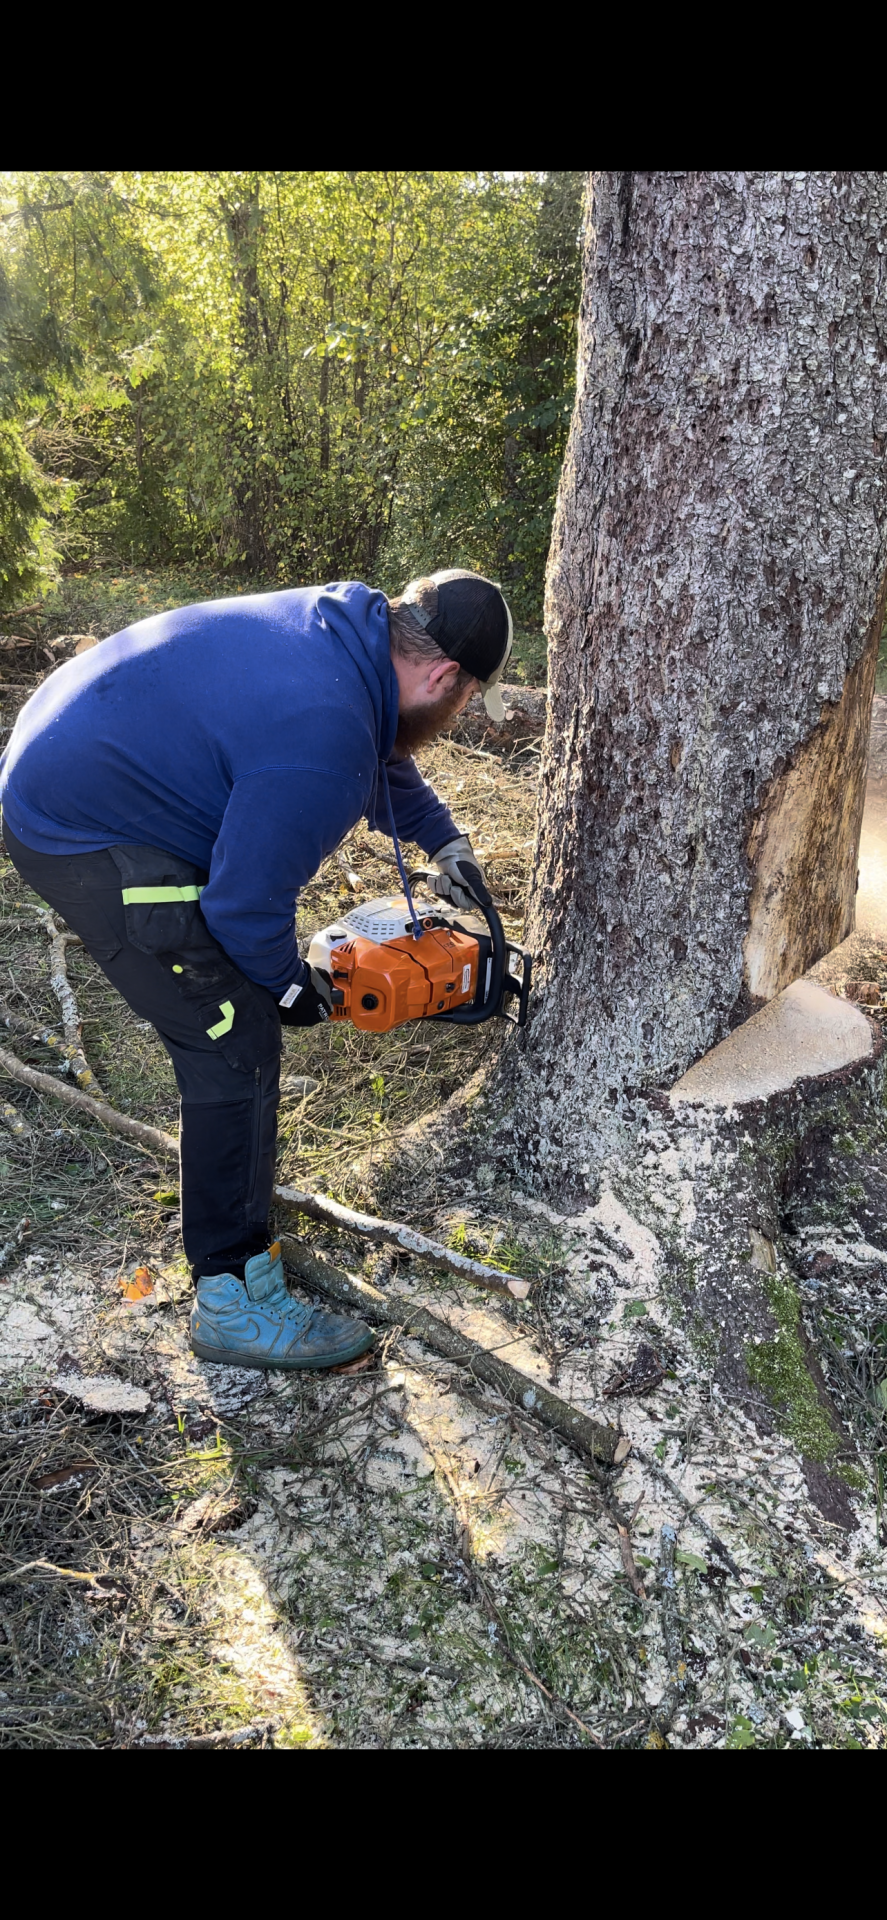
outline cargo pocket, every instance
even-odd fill
[[[136,846],[116,846],[108,849],[122,879],[122,895],[128,940],[141,951],[152,955],[172,974],[179,993],[193,1013],[195,1025],[221,1052],[232,1066],[250,1072],[274,1057],[280,1046],[280,1019],[273,996],[250,980],[238,969],[209,931],[200,908],[200,897],[208,878],[206,871],[158,849]]]
[[[140,951],[154,955],[170,953],[197,955],[221,951],[209,932],[199,908],[200,896],[208,879],[206,871],[177,857],[151,847],[118,845],[108,850],[121,876],[124,913],[128,940]]]

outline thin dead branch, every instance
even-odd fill
[[[164,1132],[123,1115],[104,1101],[100,1101],[48,1075],[26,1066],[5,1049],[0,1048],[0,1072],[38,1093],[47,1095],[94,1118],[110,1129],[132,1140],[142,1147],[165,1157],[178,1158],[178,1142]]]
[[[48,1560],[34,1559],[19,1566],[8,1573],[0,1574],[0,1585],[15,1584],[28,1577],[40,1573],[56,1578],[84,1583],[105,1593],[115,1588],[115,1583],[109,1577],[58,1566]]]
[[[552,1693],[524,1662],[509,1649],[504,1648],[505,1656],[509,1663],[520,1671],[530,1683],[540,1691],[559,1712],[563,1714],[589,1739],[597,1746],[603,1748],[606,1743],[580,1717],[575,1714],[562,1698]]]
[[[41,1044],[55,1053],[77,1077],[77,1061],[84,1058],[81,1047],[62,1039],[49,1028],[36,1029],[22,1017],[11,1010],[5,1000],[0,995],[0,1021],[11,1033]],[[93,1091],[97,1093],[97,1083],[93,1081]]]
[[[673,1527],[666,1523],[660,1530],[660,1569],[659,1573],[660,1613],[665,1654],[668,1665],[669,1679],[665,1692],[653,1716],[660,1737],[666,1734],[684,1697],[686,1682],[686,1668],[683,1656],[677,1604],[675,1568],[676,1533]]]
[[[0,1273],[3,1269],[12,1255],[18,1249],[30,1228],[31,1224],[30,1218],[26,1216],[20,1222],[12,1234],[0,1247]]]
[[[280,1722],[269,1720],[231,1729],[222,1729],[203,1735],[179,1737],[169,1734],[153,1735],[145,1734],[134,1744],[139,1747],[156,1747],[172,1749],[204,1750],[228,1747],[234,1748],[264,1742],[272,1736]]]
[[[1,1102],[0,1107],[0,1117],[10,1133],[15,1137],[21,1139],[30,1139],[32,1135],[32,1129],[28,1124],[15,1106],[8,1102]]]
[[[654,1456],[635,1444],[632,1449],[634,1457],[661,1480],[675,1500],[681,1505],[685,1512],[703,1532],[718,1556],[737,1580],[744,1584],[745,1576],[726,1546],[694,1504],[690,1502]]]
[[[629,1529],[617,1521],[617,1532],[619,1540],[620,1554],[625,1572],[635,1596],[644,1602],[647,1597],[643,1583],[634,1560],[631,1543]]]
[[[81,1043],[82,1024],[76,998],[68,977],[65,956],[66,948],[71,945],[81,945],[79,937],[59,927],[52,912],[47,908],[38,908],[37,914],[50,938],[50,982],[61,1009],[69,1066],[80,1090],[104,1101],[105,1095],[87,1061]]]
[[[379,1219],[350,1209],[323,1195],[303,1192],[290,1186],[275,1187],[275,1198],[283,1205],[294,1208],[310,1217],[365,1236],[371,1240],[394,1245],[413,1256],[443,1267],[463,1280],[518,1299],[525,1299],[531,1291],[531,1283],[469,1258],[429,1238],[400,1222]]]
[[[498,1390],[503,1397],[546,1426],[588,1462],[611,1465],[619,1436],[615,1429],[597,1423],[526,1374],[448,1325],[444,1319],[400,1295],[381,1291],[356,1276],[340,1270],[292,1236],[283,1235],[282,1244],[285,1259],[298,1276],[341,1304],[358,1309],[369,1321],[398,1328],[408,1336],[418,1338],[428,1347]]]
[[[336,855],[337,862],[341,869],[348,887],[353,894],[360,894],[366,891],[365,885],[361,878],[349,864],[346,857],[340,850]]]

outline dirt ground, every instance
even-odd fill
[[[380,1339],[370,1366],[338,1375],[275,1376],[195,1362],[188,1348],[189,1285],[178,1242],[175,1167],[5,1078],[0,1093],[10,1110],[0,1141],[0,1516],[0,1743],[10,1747],[705,1748],[881,1747],[887,1738],[887,1568],[881,1531],[887,1363],[883,1254],[825,1230],[801,1250],[805,1314],[822,1350],[858,1463],[844,1520],[826,1517],[798,1453],[778,1427],[766,1440],[720,1396],[663,1292],[665,1240],[610,1187],[581,1215],[560,1216],[479,1161],[468,1181],[431,1154],[421,1186],[397,1193],[397,1141],[485,1066],[496,1037],[420,1024],[378,1040],[351,1031],[287,1033],[280,1178],[357,1205],[406,1207],[414,1227],[534,1282],[526,1302],[503,1300],[301,1218],[281,1221],[349,1270],[410,1295],[625,1437],[620,1468],[604,1477],[525,1412],[395,1329]],[[517,688],[512,719],[498,736],[475,714],[422,762],[483,855],[509,932],[517,938],[531,857],[542,701]],[[67,954],[89,1062],[112,1103],[130,1116],[176,1131],[174,1077],[158,1040],[116,998],[81,948]],[[5,859],[0,870],[0,995],[35,1027],[59,1027],[38,906]],[[322,926],[355,900],[393,889],[388,844],[360,827],[300,901],[300,930]],[[20,651],[0,684],[4,728],[44,665]],[[3,1032],[0,1040],[41,1071],[57,1071],[46,1047]]]

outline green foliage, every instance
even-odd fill
[[[48,521],[49,489],[35,462],[25,447],[18,429],[12,422],[0,420],[0,610],[13,609],[42,589],[48,580],[52,559],[52,546]]]
[[[44,522],[51,521],[63,561],[73,570],[173,563],[287,581],[359,576],[393,590],[411,573],[441,564],[473,564],[503,579],[535,653],[553,501],[572,397],[582,175],[435,172],[156,173],[8,175],[0,254],[0,414],[54,490],[42,495],[29,468],[33,500],[22,505],[6,552],[23,583]]]
[[[725,1743],[726,1750],[745,1750],[756,1747],[755,1732],[752,1722],[745,1716],[740,1714],[735,1717],[733,1721]]]

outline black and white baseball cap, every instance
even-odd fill
[[[453,568],[418,578],[410,582],[398,598],[443,652],[479,681],[485,704],[490,717],[500,721],[506,716],[499,683],[513,647],[513,625],[510,610],[499,586],[479,574]]]

